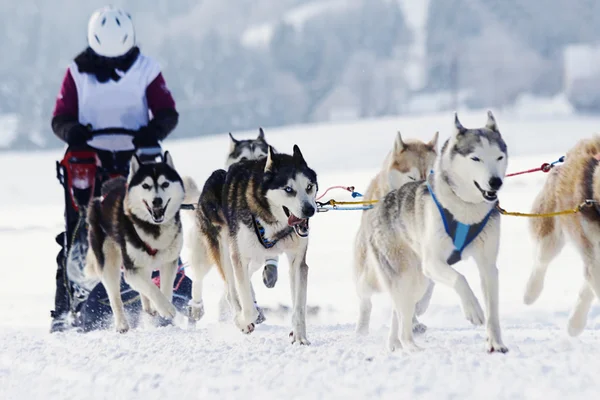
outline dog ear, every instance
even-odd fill
[[[439,136],[439,131],[436,131],[433,138],[427,144],[431,149],[436,150]]]
[[[264,132],[262,127],[260,127],[259,130],[259,134],[256,140],[263,141],[265,141],[265,137]]]
[[[406,146],[402,139],[401,132],[397,130],[397,133],[394,144],[394,149],[393,147],[394,154],[399,154],[403,152],[406,148]]]
[[[175,168],[171,154],[170,155],[169,151],[166,151],[164,155],[164,160],[167,165],[171,168],[175,170]]]
[[[230,142],[230,152],[234,150],[235,146],[239,141],[235,139],[231,133],[232,132],[229,132]]]
[[[273,150],[271,146],[268,146],[267,154],[267,158],[264,170],[265,173],[269,172],[273,172],[274,168],[273,159]]]
[[[461,123],[459,120],[457,113],[456,111],[455,114],[455,134],[458,135],[464,134],[467,130]]]
[[[140,161],[137,155],[138,154],[134,154],[130,162],[130,176],[131,176],[137,173],[140,167],[141,162]]]
[[[302,166],[306,166],[307,164],[298,146],[296,145],[294,145],[293,150],[293,158],[297,165]]]
[[[490,109],[487,112],[487,117],[486,128],[487,128],[495,132],[499,132],[498,129],[496,121]]]

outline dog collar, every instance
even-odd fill
[[[441,216],[446,233],[453,241],[454,249],[452,253],[446,261],[449,265],[453,265],[462,259],[462,251],[479,235],[486,225],[492,213],[497,210],[493,207],[484,218],[482,221],[472,225],[464,224],[456,220],[451,212],[443,207],[439,202],[434,193],[428,181],[427,180],[426,184],[432,198],[438,209]]]
[[[271,240],[267,239],[264,235],[265,233],[265,229],[255,216],[253,219],[253,223],[255,230],[255,232],[260,243],[267,249],[271,248],[275,246],[277,242],[277,240]]]
[[[144,248],[147,253],[151,256],[155,256],[157,254],[158,250],[153,248],[150,246],[145,242],[143,242]]]

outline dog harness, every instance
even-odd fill
[[[264,235],[265,233],[265,229],[255,216],[253,219],[255,231],[260,243],[267,249],[269,249],[275,246],[277,242],[277,240],[271,240],[267,239]]]
[[[462,251],[482,232],[495,208],[492,208],[484,218],[483,220],[475,224],[470,225],[464,224],[456,220],[450,211],[442,207],[435,195],[428,181],[426,183],[427,187],[440,213],[446,233],[453,241],[454,249],[452,253],[446,261],[449,265],[453,265],[462,259]]]

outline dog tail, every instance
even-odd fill
[[[200,195],[200,191],[196,183],[192,177],[188,176],[184,176],[182,179],[185,192],[184,203],[189,204],[197,205],[199,201]]]

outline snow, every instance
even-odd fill
[[[600,387],[597,376],[600,365],[600,308],[595,302],[583,335],[571,339],[566,333],[567,316],[576,299],[578,288],[583,278],[580,260],[570,244],[549,269],[544,292],[534,306],[525,306],[521,299],[533,257],[526,219],[503,217],[501,249],[498,262],[500,273],[500,313],[504,340],[510,351],[507,355],[485,353],[485,328],[472,326],[464,319],[456,293],[445,287],[437,286],[429,309],[422,320],[430,329],[415,339],[425,350],[417,354],[389,353],[385,347],[391,307],[386,295],[375,296],[370,336],[358,339],[353,332],[357,306],[351,274],[352,248],[361,213],[347,210],[316,215],[312,223],[308,257],[309,271],[308,304],[315,312],[308,317],[308,336],[312,346],[292,346],[289,342],[290,316],[277,310],[290,304],[287,259],[281,257],[279,281],[274,289],[265,288],[258,273],[253,278],[259,304],[275,311],[267,312],[267,321],[248,336],[241,335],[231,322],[217,323],[216,308],[222,285],[216,273],[211,272],[205,281],[206,315],[196,329],[143,327],[123,335],[111,331],[49,334],[49,311],[53,305],[56,246],[54,236],[62,225],[62,192],[55,177],[54,163],[61,155],[60,150],[35,153],[0,153],[0,170],[17,172],[3,175],[3,194],[0,198],[0,263],[3,275],[0,287],[0,399],[133,399],[194,398],[211,399],[246,398],[275,399],[399,398],[442,399],[531,399],[596,398]],[[267,139],[280,151],[290,151],[297,142],[310,165],[317,171],[321,190],[332,185],[355,185],[359,192],[365,188],[391,146],[397,129],[405,136],[428,140],[439,129],[441,142],[451,133],[453,116],[448,112],[413,117],[391,118],[330,125],[298,126],[265,131]],[[509,146],[509,171],[528,169],[558,158],[580,138],[587,137],[600,125],[600,118],[563,115],[526,116],[497,111],[496,118]],[[229,141],[225,133],[214,137],[166,143],[178,169],[202,184],[211,171],[223,165]],[[540,173],[507,179],[500,197],[504,209],[527,212],[545,177]],[[470,259],[456,266],[466,277],[481,302],[482,298],[478,274]],[[485,110],[459,113],[464,126],[481,126],[485,121]],[[257,132],[233,132],[236,138],[256,136]],[[347,199],[342,192],[334,197]]]

